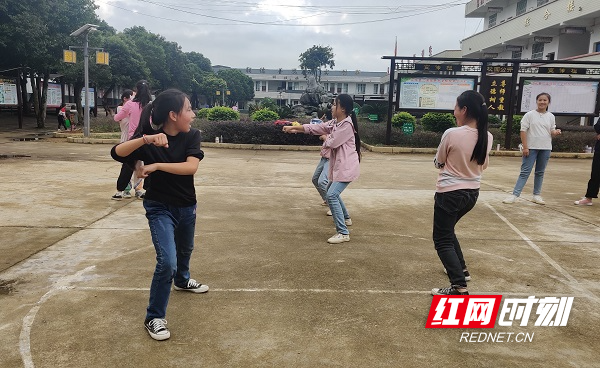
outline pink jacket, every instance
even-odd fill
[[[328,177],[331,181],[340,182],[351,182],[357,179],[360,173],[359,166],[359,158],[356,150],[355,135],[354,127],[351,118],[349,116],[340,122],[336,122],[332,124],[326,122],[319,124],[303,124],[305,134],[320,135],[327,134],[328,136],[323,145],[323,147],[331,148]]]
[[[128,100],[123,106],[118,113],[114,116],[114,120],[118,122],[124,118],[129,118],[128,139],[132,137],[136,130],[139,124],[142,110],[142,108],[138,102],[134,102],[133,100]]]

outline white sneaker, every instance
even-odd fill
[[[574,202],[575,205],[581,205],[592,206],[592,199],[588,199],[587,197],[583,197],[583,198],[579,200]]]
[[[348,226],[352,226],[352,221],[349,217],[348,219],[345,219],[345,225]]]
[[[328,239],[328,243],[332,244],[336,244],[350,241],[350,237],[348,236],[350,235],[337,233],[337,234]]]
[[[544,205],[546,204],[542,197],[538,195],[533,195],[532,200],[533,202],[537,204]]]
[[[518,197],[514,195],[511,195],[503,200],[502,202],[506,204],[511,204],[515,203],[515,202]]]
[[[330,209],[326,212],[327,217],[328,216],[332,216],[332,213]]]
[[[130,192],[128,191],[124,191],[122,194],[123,198],[130,198],[132,197]]]

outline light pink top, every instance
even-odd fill
[[[114,120],[118,122],[124,118],[129,118],[128,137],[129,140],[132,137],[136,130],[139,124],[142,110],[140,103],[129,100],[123,106],[114,116]]]
[[[351,118],[348,117],[339,122],[325,122],[318,124],[303,124],[305,134],[320,135],[326,134],[329,135],[322,146],[331,149],[329,163],[329,170],[328,177],[331,181],[338,182],[350,182],[357,179],[360,173],[359,164],[359,158],[356,150],[355,133],[354,127]]]
[[[436,188],[436,192],[442,193],[462,189],[479,189],[481,177],[483,170],[487,168],[489,160],[489,155],[493,142],[493,138],[492,134],[488,132],[488,144],[486,158],[483,165],[478,165],[476,160],[470,161],[475,146],[477,142],[478,134],[477,129],[466,126],[447,129],[444,133],[435,157],[435,161],[438,165],[445,164],[440,168]]]

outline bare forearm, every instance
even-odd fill
[[[156,163],[157,169],[158,170],[166,172],[177,175],[194,175],[197,170],[199,165],[199,161],[195,162],[189,161],[178,163]]]
[[[524,149],[528,148],[527,141],[527,132],[521,131],[520,134],[521,141]]]
[[[120,144],[115,147],[115,152],[118,156],[123,157],[125,157],[129,155],[137,149],[144,145],[145,143],[143,139],[144,138],[136,138],[138,139],[134,139],[127,141],[126,141]]]

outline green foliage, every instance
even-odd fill
[[[303,75],[311,74],[315,76],[318,83],[321,79],[321,68],[324,67],[332,69],[335,65],[333,49],[329,46],[314,45],[299,56],[300,67],[303,71]]]
[[[394,127],[393,125],[391,135],[391,145],[394,146],[424,148],[435,148],[439,145],[442,133],[417,130],[411,135],[404,135],[401,127]],[[361,140],[367,144],[376,145],[384,145],[385,143],[386,132],[387,128],[385,124],[362,124],[360,127]]]
[[[373,102],[369,104],[364,103],[359,113],[360,115],[365,116],[372,114],[378,115],[378,121],[387,121],[388,106],[387,102]]]
[[[197,113],[197,117],[201,119],[206,119],[208,118],[208,114],[211,109],[209,108],[201,108]]]
[[[323,142],[316,136],[305,134],[289,134],[283,133],[281,125],[276,125],[271,122],[258,122],[250,121],[242,123],[236,122],[213,122],[204,120],[194,122],[194,126],[202,131],[202,140],[205,142],[214,142],[215,137],[223,137],[223,141],[227,143],[248,144],[294,145],[305,145],[320,146]]]
[[[209,109],[207,116],[208,120],[213,121],[239,121],[240,117],[239,113],[231,108],[225,107],[214,107]]]
[[[453,114],[449,113],[434,113],[430,112],[423,115],[421,122],[425,131],[437,132],[442,133],[449,128],[455,127],[456,125],[455,120]]]
[[[407,112],[402,111],[395,114],[392,118],[392,125],[396,127],[402,127],[402,125],[406,123],[410,123],[415,124],[416,120],[416,118],[411,114]]]
[[[259,104],[261,110],[262,109],[268,109],[274,111],[277,109],[277,104],[275,100],[267,97],[262,99]]]
[[[232,106],[237,103],[249,101],[254,97],[254,83],[251,78],[239,70],[237,69],[223,69],[218,72],[217,76],[225,81],[230,94],[225,96],[226,104],[228,106]]]
[[[295,118],[294,113],[291,107],[287,105],[283,105],[279,107],[278,107],[276,112],[277,112],[280,118]]]
[[[279,115],[276,112],[266,108],[262,108],[258,110],[251,114],[251,119],[254,121],[262,121],[260,122],[269,121],[274,121],[278,119],[279,119]]]
[[[488,115],[488,126],[491,127],[500,127],[503,121],[497,116],[495,115]]]
[[[519,134],[521,126],[522,115],[513,115],[512,130],[512,134],[520,135]],[[502,133],[506,133],[507,123],[505,119],[500,126],[500,130]]]

